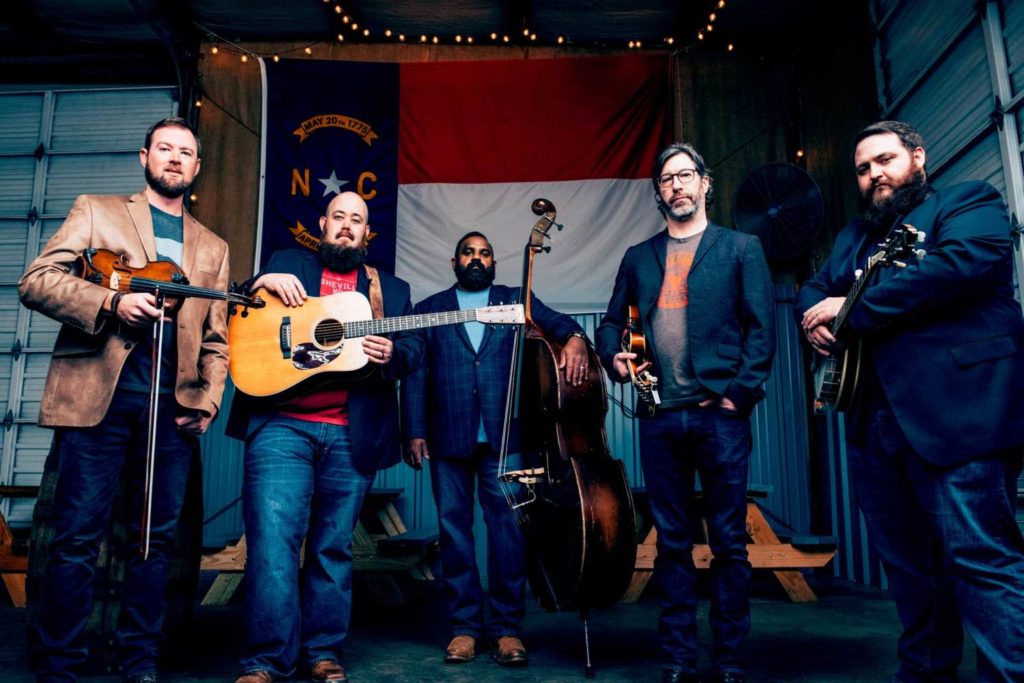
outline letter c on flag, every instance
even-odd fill
[[[372,171],[363,171],[360,175],[357,181],[357,193],[365,200],[369,200],[377,195],[377,190],[373,188],[369,189],[370,190],[365,189],[365,184],[372,182],[376,182],[378,178]]]

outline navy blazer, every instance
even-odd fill
[[[404,439],[426,438],[431,457],[454,458],[470,456],[476,446],[481,414],[490,446],[496,451],[500,449],[515,327],[508,325],[487,325],[479,350],[474,351],[463,323],[423,329],[419,333],[425,344],[425,365],[404,380],[401,386]],[[531,311],[534,322],[555,340],[564,343],[572,334],[584,331],[572,318],[551,309],[533,295]],[[416,314],[459,310],[455,286],[420,301],[415,308]],[[489,296],[489,306],[519,302],[519,289],[493,284]],[[518,451],[518,425],[513,424],[509,452]]]
[[[848,318],[850,329],[864,335],[870,361],[898,422],[916,452],[929,461],[944,467],[1024,444],[1024,317],[1014,297],[1011,233],[1006,208],[997,190],[987,183],[974,181],[958,184],[933,195],[901,220],[926,233],[924,258],[903,268],[883,268],[869,283]],[[861,267],[881,235],[871,235],[866,224],[856,219],[838,234],[832,254],[815,276],[803,284],[796,301],[797,322],[806,310],[825,297],[845,296],[854,282],[854,270]],[[859,423],[856,404],[851,417]]]
[[[748,414],[764,395],[761,385],[768,378],[775,349],[775,319],[773,286],[761,245],[757,238],[709,223],[701,239],[687,277],[688,303],[686,311],[687,341],[697,381],[710,393],[730,399],[741,413]],[[612,369],[614,355],[619,352],[622,333],[625,326],[628,304],[638,305],[641,325],[651,349],[648,353],[655,376],[662,376],[656,353],[658,341],[652,334],[651,318],[661,291],[664,276],[668,242],[667,229],[645,241],[629,248],[622,259],[606,314],[596,332],[597,351],[610,377],[621,382]]]
[[[366,378],[354,383],[347,383],[350,435],[356,468],[364,474],[396,464],[401,458],[396,380],[406,377],[422,360],[423,343],[412,331],[388,334],[394,345],[393,358],[384,366]],[[323,267],[318,255],[313,251],[293,249],[274,252],[264,272],[269,273],[290,273],[297,276],[308,294],[319,293]],[[227,429],[230,436],[242,439],[249,438],[276,413],[273,401],[255,398],[236,392]],[[409,284],[387,273],[379,272],[385,318],[412,314]],[[370,282],[363,268],[358,270],[357,291],[368,296]]]

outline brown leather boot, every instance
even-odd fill
[[[267,670],[260,670],[244,674],[237,679],[235,683],[273,683],[273,677]]]
[[[471,661],[475,659],[475,640],[472,636],[464,635],[457,635],[452,639],[447,648],[445,658],[445,663],[462,663]]]
[[[331,660],[319,660],[313,667],[311,673],[311,679],[312,683],[340,683],[348,680],[343,668],[337,661]]]
[[[504,636],[498,639],[495,659],[500,665],[507,666],[523,666],[527,664],[528,658],[525,647],[520,639],[514,636]]]

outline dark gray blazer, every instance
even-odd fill
[[[697,381],[710,393],[730,399],[742,413],[749,414],[764,394],[761,385],[769,374],[775,349],[774,293],[766,261],[759,241],[756,237],[709,224],[700,242],[688,275],[687,337]],[[613,357],[619,350],[629,304],[637,304],[649,346],[655,350],[659,341],[652,336],[650,320],[660,293],[665,270],[668,236],[667,229],[653,237],[628,249],[622,259],[607,311],[596,332],[597,351],[610,376],[618,381],[612,370]],[[653,373],[661,377],[655,353],[648,353],[654,361]]]

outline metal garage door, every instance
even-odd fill
[[[139,88],[55,90],[0,93],[0,419],[4,420],[0,456],[0,484],[37,485],[53,433],[35,426],[43,384],[58,325],[42,315],[28,311],[18,303],[16,283],[25,268],[64,219],[75,197],[83,193],[134,193],[144,185],[138,155],[146,129],[156,121],[177,112],[172,88]],[[29,525],[33,500],[0,500],[0,510],[15,527]]]

